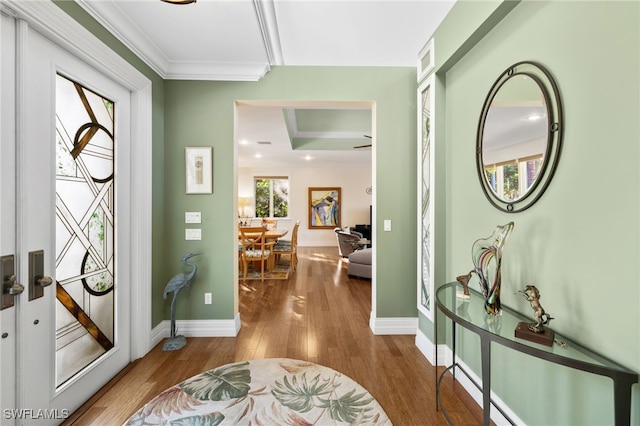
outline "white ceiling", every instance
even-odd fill
[[[201,0],[189,5],[175,5],[156,0],[77,0],[75,1],[165,79],[241,81],[258,81],[276,65],[335,66],[416,66],[418,53],[456,1],[454,0]],[[271,140],[272,146],[287,140],[282,133],[286,129],[274,127],[282,113],[269,106],[263,112],[257,107],[239,108],[239,123],[253,123],[252,135],[259,140]],[[349,154],[341,153],[343,161],[370,161],[370,153],[352,153],[352,146],[347,146]],[[285,144],[276,148],[285,156],[284,161],[300,160],[300,153],[293,153]],[[244,147],[238,147],[244,159],[251,157],[250,153],[243,154]],[[257,123],[263,123],[264,129],[257,128]],[[337,162],[335,154],[331,163]]]

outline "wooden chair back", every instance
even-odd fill
[[[291,270],[295,272],[296,268],[297,260],[297,242],[298,232],[300,221],[297,221],[294,225],[291,236],[290,244],[286,243],[278,243],[274,248],[274,252],[276,255],[276,261],[280,255],[290,255],[290,266]]]
[[[245,254],[247,250],[262,250],[266,244],[266,240],[265,236],[266,230],[264,227],[261,226],[257,227],[239,227],[240,237],[240,241],[242,249]]]
[[[241,259],[243,263],[244,275],[245,280],[247,276],[248,262],[251,261],[260,261],[261,265],[261,279],[264,280],[265,263],[264,261],[269,259],[273,251],[274,242],[268,242],[265,237],[266,229],[261,226],[259,227],[239,227],[241,250],[242,248]]]

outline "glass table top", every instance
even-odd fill
[[[527,353],[562,364],[610,376],[609,372],[595,371],[604,369],[623,374],[637,375],[638,374],[572,341],[568,337],[561,335],[556,332],[554,337],[555,343],[550,347],[515,337],[515,330],[519,322],[523,321],[535,323],[532,319],[503,305],[502,315],[493,316],[486,313],[484,307],[484,298],[481,293],[469,288],[470,297],[466,299],[456,297],[458,292],[462,293],[463,287],[457,282],[452,282],[440,287],[436,293],[436,302],[445,315],[449,317],[455,316],[455,321],[476,332],[485,334],[495,341]],[[556,342],[565,342],[563,346]]]

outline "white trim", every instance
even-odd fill
[[[432,37],[425,45],[421,50],[418,55],[417,70],[417,81],[419,82],[423,79],[430,73],[434,70],[435,66],[435,42]],[[429,57],[429,64],[423,69],[423,60],[425,57]]]
[[[269,64],[261,63],[231,63],[227,64],[219,63],[189,62],[170,62],[165,72],[160,74],[164,79],[171,80],[196,80],[219,81],[260,81],[271,69]]]
[[[274,0],[253,0],[253,4],[256,14],[261,33],[266,54],[271,65],[284,65],[282,51],[277,22]]]
[[[164,77],[163,70],[167,69],[169,65],[169,60],[154,44],[150,42],[138,28],[133,25],[130,21],[113,2],[107,2],[80,0],[76,0],[76,3],[112,34],[130,50],[157,73]],[[109,22],[118,22],[121,27],[126,27],[126,33],[129,35],[135,35],[133,42]]]
[[[418,327],[418,317],[384,318],[377,318],[372,311],[370,319],[370,327],[374,335],[409,335],[416,334]]]
[[[50,1],[29,2],[13,0],[0,0],[1,6],[8,9],[14,14],[49,39],[80,59],[131,91],[131,140],[136,142],[131,147],[131,163],[137,166],[132,168],[131,179],[132,240],[131,247],[131,282],[138,285],[132,286],[131,301],[131,359],[137,359],[150,351],[151,327],[151,221],[152,213],[151,202],[152,182],[151,169],[152,135],[151,131],[152,119],[151,107],[152,93],[150,80]]]
[[[236,337],[241,327],[240,315],[238,313],[233,320],[176,320],[176,334],[188,337]],[[170,336],[171,320],[164,320],[152,329],[152,344],[154,346]]]
[[[415,343],[419,350],[432,365],[435,365],[435,353],[436,347],[426,335],[419,329],[418,329],[416,334]],[[442,360],[439,356],[437,360]]]

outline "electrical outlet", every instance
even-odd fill
[[[212,304],[212,293],[205,293],[204,296],[205,296],[205,300],[204,303],[207,304]]]
[[[383,224],[383,228],[385,232],[391,231],[391,220],[387,219],[388,220],[384,220]]]

